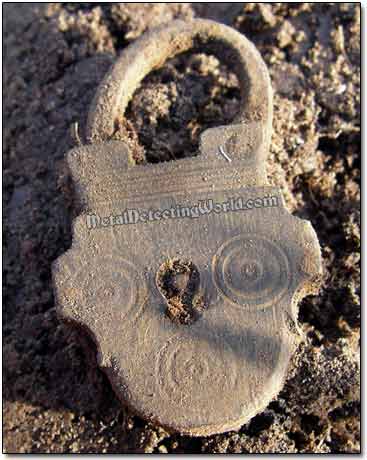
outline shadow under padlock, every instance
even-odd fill
[[[272,95],[267,69],[256,49],[245,37],[232,29],[210,21],[195,20],[188,22],[177,21],[148,33],[125,50],[101,84],[89,114],[87,132],[87,144],[68,153],[68,161],[83,212],[74,222],[73,247],[55,262],[53,270],[59,315],[84,326],[93,337],[98,350],[99,364],[107,374],[118,396],[139,414],[172,430],[191,435],[208,435],[238,428],[266,406],[282,387],[290,357],[297,342],[297,303],[303,296],[316,291],[321,271],[320,250],[316,235],[309,223],[290,215],[285,209],[280,189],[267,185],[265,165],[271,135]],[[234,124],[208,129],[201,135],[199,156],[155,165],[133,166],[127,146],[123,142],[109,141],[120,109],[124,111],[134,91],[145,75],[169,58],[194,47],[204,48],[233,65],[237,72],[244,102]]]

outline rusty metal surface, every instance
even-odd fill
[[[297,303],[303,296],[316,291],[321,271],[321,254],[316,234],[308,222],[290,215],[284,207],[280,190],[267,184],[265,165],[271,135],[272,101],[270,82],[266,67],[254,46],[234,30],[210,21],[197,20],[189,22],[176,21],[139,39],[123,53],[103,81],[90,110],[86,138],[90,142],[68,153],[68,161],[83,212],[74,222],[73,247],[55,262],[53,270],[59,315],[85,327],[96,343],[99,364],[108,376],[118,396],[142,416],[173,430],[192,435],[206,435],[236,429],[264,408],[281,389],[290,357],[297,343]],[[235,65],[243,92],[243,107],[234,124],[209,129],[201,135],[200,156],[157,165],[133,166],[127,146],[123,142],[109,141],[119,111],[124,110],[136,87],[146,74],[169,58],[194,46],[204,47]]]

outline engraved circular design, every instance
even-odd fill
[[[234,154],[235,154],[238,147],[238,137],[239,137],[237,133],[234,133],[226,140],[225,145],[225,150],[229,155]]]
[[[238,392],[238,373],[237,360],[231,347],[223,338],[211,337],[206,339],[181,337],[176,336],[168,341],[162,348],[157,356],[155,376],[157,385],[160,393],[163,398],[173,404],[185,407],[185,412],[194,414],[207,410],[208,403],[215,401],[217,406],[223,405],[223,410],[228,403],[228,399]]]
[[[238,305],[253,305],[260,308],[269,306],[281,298],[288,289],[290,278],[289,262],[284,250],[277,244],[263,237],[248,235],[240,235],[228,241],[220,247],[213,260],[213,266],[214,282],[223,295],[232,302]]]
[[[89,307],[96,307],[100,309],[101,313],[106,313],[112,309],[118,309],[121,313],[118,319],[123,319],[136,320],[141,313],[144,306],[147,295],[147,289],[145,281],[139,274],[134,265],[118,256],[109,258],[98,259],[98,265],[93,266],[93,271],[86,265],[82,266],[76,275],[71,275],[70,280],[78,289],[80,293],[79,301]]]

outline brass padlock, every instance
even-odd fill
[[[297,302],[307,294],[317,292],[321,274],[321,259],[319,243],[310,223],[290,215],[286,210],[279,188],[268,185],[265,167],[271,137],[272,93],[268,71],[257,50],[245,37],[229,27],[208,20],[195,20],[188,22],[177,21],[148,33],[127,48],[111,69],[100,86],[89,113],[86,136],[89,143],[69,152],[67,158],[83,213],[73,222],[73,246],[54,263],[53,272],[58,311],[61,317],[85,327],[97,346],[99,366],[106,372],[118,397],[140,415],[169,429],[190,435],[207,435],[237,429],[265,407],[282,387],[290,358],[298,341]],[[233,124],[209,129],[202,133],[199,156],[153,165],[133,166],[126,143],[109,140],[113,134],[117,117],[124,111],[136,87],[150,71],[162,65],[165,60],[193,48],[208,50],[235,68],[242,91],[242,108]]]

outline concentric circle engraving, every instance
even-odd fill
[[[96,278],[94,284],[92,279],[88,279],[89,283],[86,283],[86,292],[93,292],[94,301],[100,301],[101,305],[109,306],[111,308],[118,309],[122,313],[121,318],[133,320],[138,317],[144,304],[147,293],[146,285],[144,281],[133,264],[119,257],[104,260],[95,272]]]
[[[235,154],[237,149],[238,149],[239,137],[237,133],[234,133],[226,140],[225,145],[225,149],[228,154],[231,155]]]
[[[281,297],[288,288],[290,280],[290,274],[288,258],[283,250],[279,245],[264,238],[250,235],[240,235],[223,244],[213,259],[213,271],[215,284],[224,296],[233,303],[240,305],[252,305],[260,307],[268,306]]]
[[[200,407],[204,410],[215,401],[217,405],[225,405],[229,402],[224,400],[226,394],[229,398],[238,391],[238,377],[237,360],[231,347],[225,342],[214,337],[206,340],[178,337],[174,337],[165,344],[158,355],[156,365],[156,377],[159,390],[163,398],[176,405],[184,406],[187,413],[200,412]]]
[[[147,295],[147,290],[146,283],[133,264],[119,257],[112,257],[99,260],[98,265],[93,266],[93,270],[86,264],[82,265],[76,273],[70,275],[69,280],[64,284],[63,289],[64,293],[70,290],[77,293],[76,299],[79,306],[78,310],[80,315],[86,315],[97,314],[99,310],[98,317],[108,314],[108,312],[119,312],[119,319],[137,320],[144,306]]]

